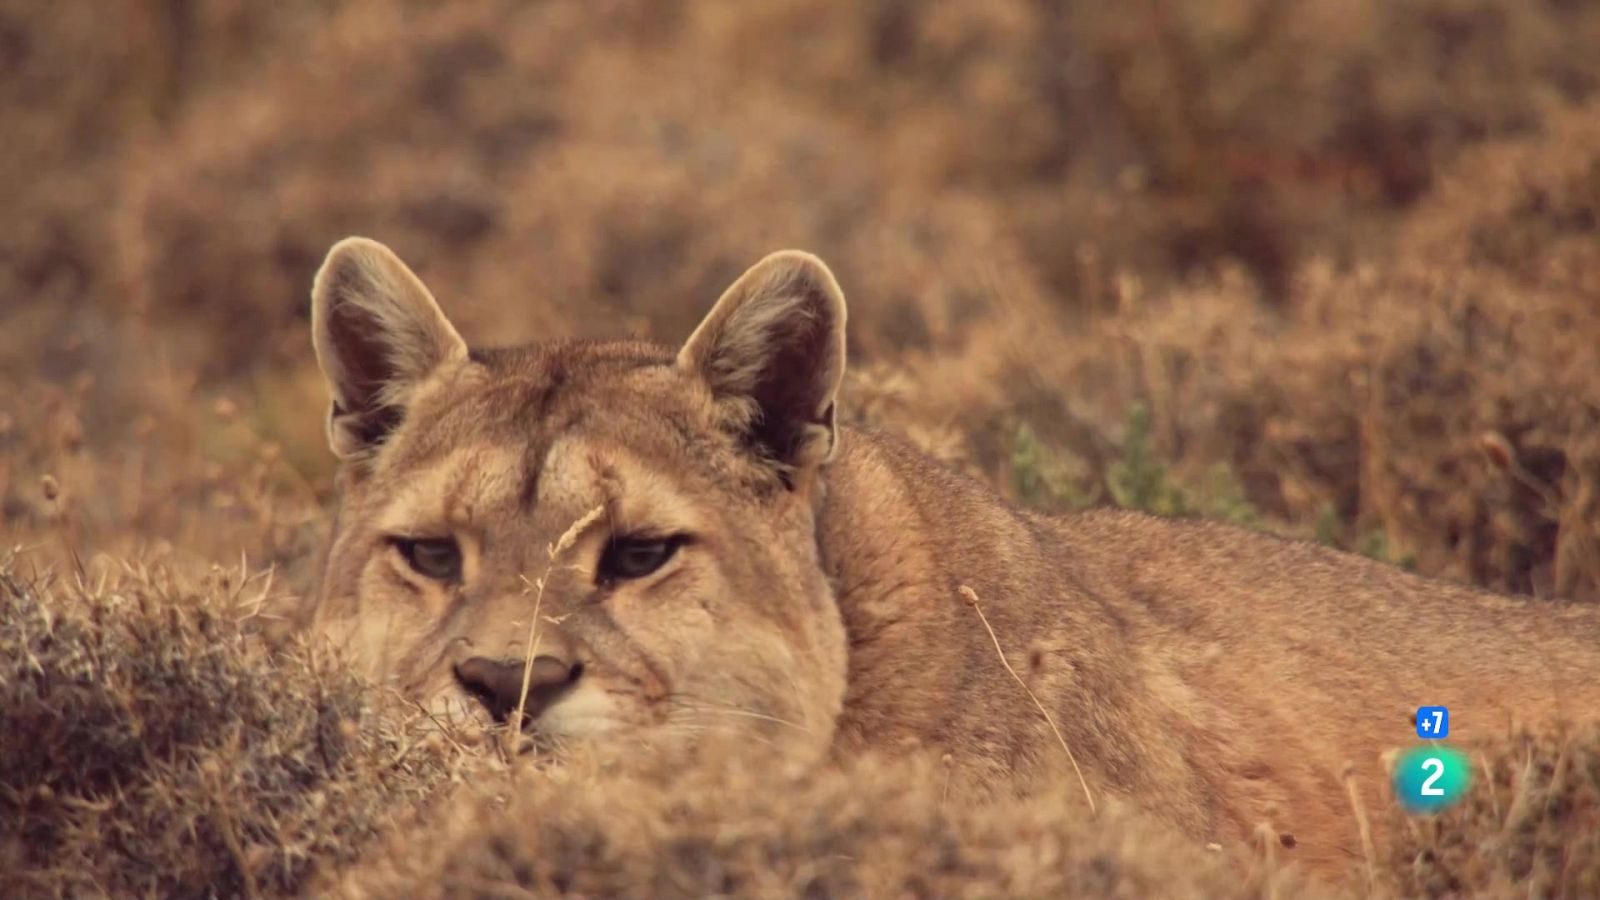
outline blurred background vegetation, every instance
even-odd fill
[[[471,341],[497,343],[565,335],[640,335],[678,342],[729,280],[771,248],[804,246],[831,262],[853,305],[848,416],[888,426],[1028,505],[1055,511],[1105,503],[1217,518],[1326,542],[1500,590],[1600,599],[1600,5],[1580,0],[1136,0],[1120,4],[1031,0],[776,0],[767,3],[246,0],[0,1],[0,479],[0,541],[63,552],[280,565],[295,590],[322,528],[332,465],[321,435],[323,396],[307,338],[308,284],[326,246],[350,232],[386,240],[420,271]]]

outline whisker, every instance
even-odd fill
[[[688,722],[675,722],[673,728],[679,732],[694,735],[701,735],[710,734],[715,732],[735,734],[742,739],[751,740],[770,747],[777,747],[777,742],[765,736],[740,729],[734,729],[725,723],[707,724]]]
[[[696,713],[709,713],[737,717],[743,717],[780,724],[808,735],[812,731],[802,724],[777,716],[737,707],[726,706],[700,700],[690,696],[681,694],[668,698],[667,702],[674,704],[680,711]]]

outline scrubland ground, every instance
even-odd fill
[[[947,796],[938,759],[863,760],[846,770],[795,774],[743,763],[673,773],[611,773],[599,757],[552,772],[503,762],[483,736],[429,730],[419,715],[277,626],[306,587],[326,520],[332,474],[306,320],[310,277],[326,246],[350,232],[384,239],[415,265],[471,341],[497,343],[566,335],[684,337],[723,285],[770,248],[804,246],[831,262],[851,302],[851,371],[844,415],[888,426],[1024,504],[1054,511],[1111,503],[1301,535],[1493,590],[1600,601],[1600,6],[1556,0],[1151,0],[1130,4],[995,2],[588,3],[151,0],[121,5],[0,3],[0,586],[0,895],[452,895],[1303,896],[1325,891],[1298,879],[1270,822],[1250,848],[1193,847],[1127,809],[1087,817],[1063,796],[980,805]],[[1393,838],[1350,864],[1353,895],[1600,896],[1600,734],[1514,735],[1478,753],[1479,783],[1468,802],[1433,821],[1387,811]]]

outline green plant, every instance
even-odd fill
[[[1243,485],[1230,466],[1225,463],[1219,463],[1212,466],[1198,498],[1198,512],[1203,518],[1213,519],[1248,528],[1257,529],[1264,527],[1264,520],[1260,512],[1250,500]]]
[[[1364,532],[1354,548],[1360,554],[1379,561],[1396,565],[1404,569],[1411,570],[1415,568],[1416,558],[1414,553],[1399,551],[1392,547],[1388,534],[1379,527]]]
[[[1085,488],[1076,479],[1060,451],[1044,443],[1026,421],[1017,425],[1013,438],[1010,472],[1013,493],[1018,502],[1030,507],[1056,510],[1063,509],[1081,509],[1094,505],[1101,497],[1097,487]]]
[[[1211,466],[1205,479],[1197,485],[1186,485],[1172,475],[1168,463],[1153,448],[1150,416],[1146,407],[1137,403],[1129,408],[1120,455],[1099,478],[1075,475],[1066,455],[1043,441],[1026,421],[1018,425],[1013,436],[1009,473],[1014,497],[1025,506],[1050,510],[1073,510],[1091,507],[1107,495],[1115,506],[1166,516],[1208,518],[1250,528],[1263,528],[1263,516],[1249,499],[1242,483],[1225,462]]]
[[[1338,534],[1340,522],[1336,507],[1331,503],[1325,503],[1319,508],[1314,529],[1315,540],[1323,545],[1335,547],[1339,546]]]
[[[1182,516],[1191,513],[1185,491],[1170,480],[1167,464],[1158,457],[1152,445],[1152,426],[1150,413],[1142,403],[1135,403],[1129,408],[1120,458],[1106,471],[1106,485],[1114,502],[1121,507],[1170,516]]]
[[[1328,546],[1355,552],[1379,561],[1396,565],[1407,570],[1414,570],[1418,561],[1414,552],[1402,552],[1397,555],[1387,532],[1380,528],[1372,528],[1360,533],[1359,537],[1352,543],[1348,544],[1339,536],[1348,530],[1341,521],[1334,504],[1326,503],[1319,510],[1314,527],[1314,537],[1317,542]]]

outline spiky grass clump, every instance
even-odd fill
[[[1398,810],[1392,811],[1386,869],[1395,894],[1407,897],[1538,897],[1589,898],[1600,896],[1600,726],[1592,725],[1563,734],[1514,736],[1485,754],[1474,754],[1477,782],[1462,803],[1431,819],[1406,819]]]
[[[622,765],[588,755],[520,780],[509,798],[462,793],[423,834],[403,834],[328,891],[352,897],[703,897],[979,897],[1228,898],[1327,895],[1269,864],[1203,848],[1115,802],[1090,815],[1075,784],[1059,785],[1029,798],[974,799],[948,786],[951,774],[937,758],[870,755],[823,767],[792,768],[740,746],[709,744],[694,765],[676,768],[641,761],[635,750]]]
[[[98,586],[40,576],[24,577],[8,563],[0,566],[0,896],[250,896],[294,893],[318,864],[344,860],[399,812],[425,798],[449,768],[442,744],[408,741],[409,724],[376,708],[353,676],[306,647],[270,648],[241,628],[242,613],[218,585],[186,590],[162,574],[130,569]]]

